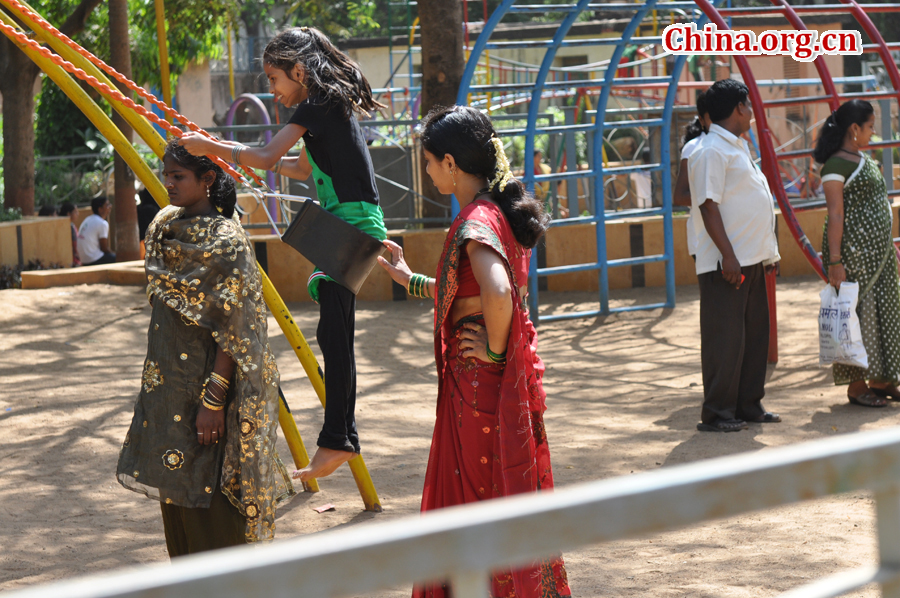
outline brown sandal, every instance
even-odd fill
[[[855,398],[849,394],[847,395],[850,403],[855,405],[874,408],[881,408],[887,406],[887,400],[878,396],[872,389],[868,389],[863,393]]]

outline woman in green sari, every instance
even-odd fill
[[[884,179],[877,163],[859,149],[867,145],[874,132],[875,115],[872,105],[864,100],[852,100],[845,103],[826,120],[813,153],[815,160],[822,164],[821,175],[828,211],[825,226],[822,253],[823,262],[827,265],[829,283],[838,289],[844,280],[859,283],[858,308],[863,342],[868,358],[868,368],[834,364],[833,373],[835,385],[848,385],[848,400],[854,404],[869,407],[885,407],[887,398],[900,399],[900,291],[892,234],[892,213]]]
[[[235,182],[206,156],[192,156],[174,140],[166,147],[163,176],[171,205],[161,210],[147,229],[145,269],[148,295],[152,306],[147,354],[132,423],[122,445],[116,475],[124,487],[159,501],[168,551],[171,557],[271,539],[274,535],[275,507],[295,494],[289,476],[275,449],[279,407],[279,373],[267,340],[267,312],[252,244],[235,216]]]

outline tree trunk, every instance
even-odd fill
[[[3,160],[5,188],[4,193],[4,204],[6,208],[19,207],[24,215],[34,215],[35,168],[34,145],[34,117],[35,105],[34,86],[39,69],[26,55],[4,37],[2,43],[5,55],[3,75],[0,79],[0,92],[3,96],[3,128],[4,150]]]
[[[118,261],[128,261],[140,259],[140,245],[138,231],[135,192],[135,175],[117,152],[114,158],[114,227],[115,250]],[[129,79],[132,75],[130,41],[128,27],[128,13],[127,0],[109,0],[110,65]],[[113,122],[131,143],[133,135],[132,129],[118,113],[114,111]],[[127,95],[132,95],[125,86],[117,83],[120,90]]]
[[[465,64],[463,50],[464,39],[462,25],[463,13],[461,0],[419,0],[418,7],[421,29],[422,63],[422,96],[420,115],[425,116],[434,106],[450,106],[455,104]],[[423,202],[422,217],[443,217],[450,204],[450,196],[440,194],[434,186],[425,171],[425,163],[422,159],[421,168],[422,194],[438,204]],[[437,226],[434,222],[425,226]]]
[[[19,207],[25,215],[34,215],[35,162],[34,157],[34,111],[35,107],[34,84],[40,69],[5,36],[0,35],[0,92],[3,96],[4,192],[4,207]],[[70,38],[84,29],[87,18],[101,0],[82,0],[59,29]]]

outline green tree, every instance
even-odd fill
[[[4,203],[7,208],[19,208],[25,216],[34,214],[34,145],[35,135],[34,122],[35,102],[34,87],[40,71],[34,63],[5,36],[0,36],[0,92],[4,100],[3,138],[4,142],[3,166],[4,170]],[[89,18],[101,0],[44,0],[34,3],[34,8],[64,33],[71,37],[84,30]]]
[[[165,0],[166,30],[172,90],[176,86],[178,78],[191,62],[208,58],[214,59],[222,56],[226,21],[234,16],[232,3],[221,0]],[[161,86],[159,53],[154,4],[153,0],[129,0],[129,10],[131,23],[132,69],[135,80],[142,84],[147,83],[157,87]]]

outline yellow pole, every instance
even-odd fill
[[[324,379],[315,357],[284,302],[275,289],[265,272],[261,268],[260,272],[263,282],[263,293],[271,312],[278,322],[286,338],[298,357],[323,407],[326,401]],[[348,463],[367,511],[381,512],[382,508],[373,482],[361,455],[351,459]]]
[[[0,0],[0,4],[33,31],[38,40],[48,45],[58,54],[67,61],[73,64],[112,88],[117,86],[97,67],[86,58],[70,47],[57,37],[44,29],[25,12],[18,9],[4,0]],[[119,101],[97,89],[111,105],[132,127],[158,157],[163,157],[166,142],[147,119],[126,107]],[[25,2],[20,0],[21,4],[32,10],[35,10]]]
[[[226,32],[227,38],[228,60],[229,84],[230,93],[232,101],[235,99],[236,95],[234,69],[232,35],[232,23],[230,17],[229,19]]]
[[[154,0],[157,26],[157,33],[159,49],[161,80],[163,100],[168,106],[172,106],[172,96],[170,86],[169,62],[167,48],[167,38],[163,0]],[[166,116],[167,121],[171,123],[171,118]]]
[[[288,408],[285,399],[279,399],[279,422],[293,459],[295,466],[299,469],[305,467],[309,464],[310,460],[292,415]],[[316,478],[307,482],[303,482],[303,487],[306,492],[318,492],[319,488]]]

